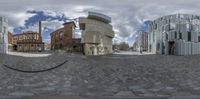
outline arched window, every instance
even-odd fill
[[[63,31],[60,31],[59,34],[60,39],[64,34]]]

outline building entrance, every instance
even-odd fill
[[[13,50],[16,51],[17,51],[17,45],[13,45]]]
[[[175,42],[174,41],[170,41],[169,44],[169,48],[168,46],[169,50],[167,51],[169,51],[169,55],[174,55],[175,53]]]

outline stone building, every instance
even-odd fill
[[[62,49],[64,49],[68,51],[76,51],[81,52],[82,50],[82,46],[80,42],[79,41],[81,40],[76,39],[75,36],[74,30],[76,26],[74,22],[67,22],[63,24],[65,26],[62,28],[58,29],[50,34],[51,36],[51,50]]]
[[[40,33],[35,32],[31,31],[26,31],[28,32],[25,32],[21,34],[17,34],[13,35],[12,43],[13,47],[13,51],[28,52],[33,52],[40,51],[44,50],[44,44],[41,39]]]
[[[112,25],[110,25],[111,21],[111,18],[105,15],[98,13],[93,12],[89,12],[88,15],[88,17],[83,17],[79,18],[79,25],[80,29],[82,32],[81,39],[81,43],[82,43],[84,48],[83,49],[83,53],[86,55],[100,55],[109,54],[113,52],[112,49],[112,38],[114,37],[114,33]]]
[[[0,16],[0,53],[4,53],[4,54],[8,52],[8,22],[7,18],[3,17]]]
[[[173,14],[175,15],[170,15],[161,17],[151,22],[149,26],[149,34],[148,39],[149,43],[148,46],[149,52],[161,54],[166,54],[166,55],[170,54],[177,55],[183,55],[200,54],[200,16],[196,15],[184,14]]]

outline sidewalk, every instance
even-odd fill
[[[11,55],[19,56],[28,57],[47,57],[53,54],[45,52],[31,53],[17,52],[9,52],[6,54]]]
[[[140,52],[132,51],[119,51],[121,52],[116,52],[112,54],[122,55],[149,55],[153,53],[146,52],[142,52],[142,54]]]

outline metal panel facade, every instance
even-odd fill
[[[152,52],[152,53],[171,54],[179,55],[183,55],[200,54],[200,45],[199,47],[200,39],[200,16],[193,15],[187,14],[173,14],[175,15],[170,15],[162,17],[159,18],[151,22],[149,32],[149,41],[149,46],[151,45],[153,47],[149,47],[150,49],[148,50]],[[165,47],[160,46],[160,48],[156,46],[163,43],[161,42],[164,42]],[[164,50],[165,53],[162,53],[160,52]]]

